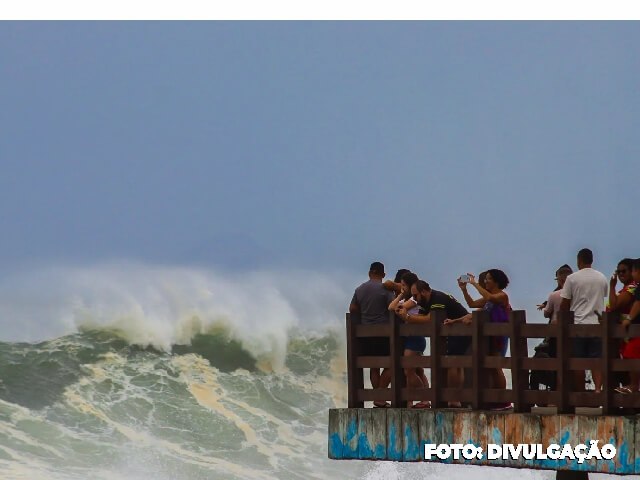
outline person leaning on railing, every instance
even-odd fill
[[[411,295],[411,286],[417,282],[418,278],[416,274],[412,272],[408,272],[403,274],[400,280],[401,287],[401,291],[389,306],[389,310],[392,311],[402,319],[406,311],[407,314],[419,314],[420,308],[415,300]],[[403,338],[404,356],[421,356],[426,347],[426,340],[424,336],[408,336]],[[429,383],[423,368],[406,368],[404,370],[407,381],[407,386],[411,388],[429,388]],[[430,402],[426,401],[422,401],[414,405],[409,405],[415,408],[426,408],[430,407]]]
[[[451,295],[436,290],[432,290],[428,283],[422,280],[418,280],[411,288],[412,295],[420,308],[420,312],[417,314],[404,313],[401,318],[410,323],[423,323],[431,321],[430,313],[435,310],[444,310],[448,319],[470,323],[471,319],[469,312]],[[471,337],[467,336],[448,336],[446,343],[446,355],[465,355],[470,345]],[[450,368],[447,372],[447,385],[452,388],[461,388],[463,384],[463,370],[460,368]],[[449,402],[449,407],[461,407],[460,401]]]
[[[632,324],[640,324],[640,288],[635,288],[634,293],[633,302],[629,314],[621,323],[626,327]],[[633,337],[628,340],[622,352],[623,359],[640,359],[640,337]],[[616,389],[619,393],[629,394],[627,393],[637,392],[640,386],[640,373],[633,370],[630,374],[630,384]],[[640,283],[640,258],[632,260],[632,271],[631,269],[632,280],[638,284]]]

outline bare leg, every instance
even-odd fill
[[[493,384],[494,382],[493,388],[502,389],[506,389],[506,384],[507,386],[506,379],[503,369],[494,369],[493,372]]]
[[[412,388],[423,388],[423,383],[421,378],[416,372],[416,368],[408,368],[403,370],[407,379],[407,387]],[[417,356],[421,355],[418,352],[410,350],[404,350],[404,356]]]
[[[427,376],[426,376],[424,368],[419,367],[415,369],[417,374],[421,379],[425,388],[429,388],[429,382]]]
[[[390,385],[391,381],[391,370],[389,369],[384,369],[381,373],[377,389],[378,388],[386,388]]]
[[[418,368],[405,368],[404,371],[406,378],[407,388],[423,388],[424,384],[421,378],[417,373]],[[408,349],[404,349],[404,356],[419,356],[421,353]],[[413,405],[413,401],[409,401],[407,406],[412,407]]]

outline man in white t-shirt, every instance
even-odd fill
[[[574,324],[598,324],[600,316],[604,308],[604,299],[608,292],[608,284],[606,276],[591,267],[593,262],[593,254],[591,250],[584,248],[578,252],[577,261],[578,271],[568,276],[561,292],[562,301],[559,309],[566,311],[570,310],[574,312]],[[602,346],[601,337],[590,337],[586,338],[573,338],[573,358],[597,358],[601,356]],[[592,370],[593,377],[596,391],[600,391],[602,376],[600,370]],[[584,387],[584,372],[576,371],[576,378],[577,386],[581,391]]]

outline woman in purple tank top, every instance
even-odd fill
[[[477,300],[473,300],[467,291],[466,284],[461,283],[460,287],[470,307],[481,308],[489,313],[491,323],[507,323],[509,320],[509,313],[511,310],[508,294],[503,290],[509,285],[509,280],[506,274],[502,270],[496,269],[489,269],[486,273],[483,285],[477,282],[473,274],[469,274],[469,284],[473,285],[483,297]],[[489,337],[488,355],[493,355],[506,356],[506,351],[508,347],[508,336]],[[506,379],[502,369],[490,369],[490,388],[495,388],[506,389]],[[492,409],[503,409],[510,408],[511,404],[499,405],[494,405]]]

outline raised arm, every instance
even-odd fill
[[[625,288],[620,294],[616,294],[615,289],[615,285],[612,280],[610,283],[609,294],[609,307],[610,311],[615,311],[622,310],[633,302],[634,298],[632,294]]]
[[[388,310],[391,311],[396,311],[403,297],[403,293],[402,292],[396,296],[394,300],[389,304]]]
[[[470,308],[481,308],[485,306],[486,300],[483,298],[475,300],[471,297],[467,290],[467,284],[462,282],[458,281],[458,284],[462,292],[464,297],[467,304]]]
[[[616,292],[617,276],[615,272],[610,278],[608,299],[609,307],[610,311],[616,311],[618,308],[618,300]]]
[[[396,294],[401,293],[402,288],[400,283],[396,283],[391,280],[385,280],[387,281],[383,282],[383,287],[388,290],[395,293]]]
[[[495,304],[499,304],[506,305],[508,302],[508,297],[506,293],[501,291],[497,293],[493,294],[488,291],[477,282],[474,275],[469,274],[470,279],[469,283],[475,287],[482,296],[485,304],[488,300]]]

